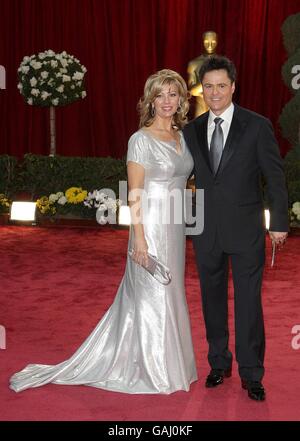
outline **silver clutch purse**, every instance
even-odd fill
[[[148,263],[147,265],[143,264],[141,266],[147,271],[159,282],[164,285],[168,285],[171,282],[172,278],[170,273],[170,269],[160,261],[159,262],[158,258],[148,253]],[[129,256],[132,258],[133,253],[132,249],[128,251]]]

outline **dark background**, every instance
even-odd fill
[[[186,70],[188,62],[202,53],[202,32],[212,29],[218,33],[219,41],[217,52],[226,55],[235,62],[238,72],[238,78],[235,102],[263,114],[273,121],[283,155],[289,150],[289,144],[279,136],[278,118],[283,107],[291,95],[281,79],[281,67],[287,57],[282,41],[281,25],[288,16],[300,11],[300,0],[37,0],[0,0],[0,64],[6,68],[6,90],[0,90],[0,152],[20,156],[27,152],[49,154],[49,109],[28,106],[17,89],[17,70],[24,56],[51,49],[58,53],[64,50],[78,58],[87,68],[86,80],[87,98],[68,106],[57,108],[57,153],[65,155],[122,157],[126,153],[128,137],[137,129],[138,121],[136,104],[143,91],[144,82],[150,74],[161,68],[175,69],[187,79]]]

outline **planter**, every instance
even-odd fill
[[[0,225],[5,225],[9,224],[9,222],[10,214],[8,213],[1,213],[0,216]]]
[[[289,234],[293,236],[300,236],[300,226],[292,226],[291,225]]]
[[[69,215],[59,215],[51,217],[46,217],[38,216],[37,223],[39,226],[52,227],[60,226],[65,227],[65,226],[72,227],[92,227],[96,228],[101,227],[95,219],[87,219],[68,214]]]
[[[43,227],[53,227],[88,228],[92,228],[103,229],[103,228],[128,230],[130,226],[115,224],[108,224],[102,225],[97,222],[96,219],[89,219],[77,217],[70,215],[57,215],[52,217],[46,217],[38,216],[36,223],[37,225]]]

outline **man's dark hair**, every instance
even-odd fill
[[[228,76],[230,79],[232,83],[236,80],[236,69],[234,63],[226,57],[224,56],[212,55],[214,56],[209,56],[203,63],[199,71],[199,77],[201,84],[206,73],[214,70],[218,70],[223,69],[227,71]]]

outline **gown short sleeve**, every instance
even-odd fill
[[[149,146],[147,146],[147,141],[142,133],[138,132],[135,132],[130,138],[128,142],[127,161],[126,160],[127,164],[130,161],[135,162],[141,165],[146,169],[147,168],[148,158],[148,154]]]

